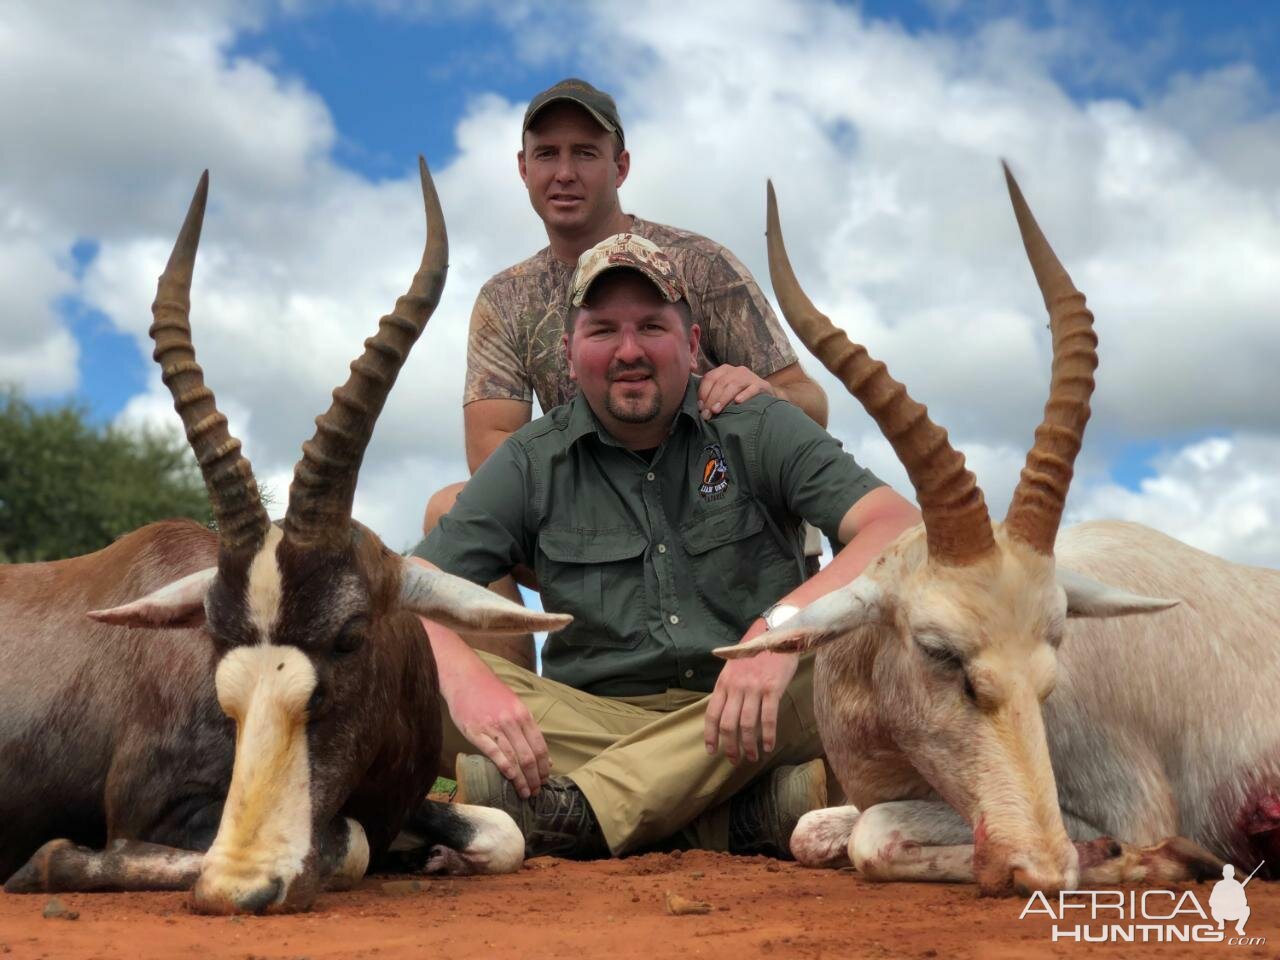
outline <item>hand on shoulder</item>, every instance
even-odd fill
[[[698,392],[698,404],[701,417],[706,420],[719,413],[731,404],[741,403],[759,394],[775,395],[772,385],[747,367],[725,364],[712,369],[702,377]]]

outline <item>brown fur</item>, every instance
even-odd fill
[[[243,565],[224,555],[209,603],[212,627],[141,630],[92,623],[83,613],[127,602],[218,560],[216,535],[192,523],[176,521],[145,526],[94,555],[54,563],[0,567],[0,816],[7,825],[0,843],[0,878],[8,878],[43,842],[60,836],[96,849],[122,839],[202,851],[214,839],[231,773],[235,730],[215,702],[212,677],[218,654],[237,644],[255,642],[242,615]],[[287,588],[286,637],[315,659],[329,705],[318,705],[309,723],[317,838],[336,817],[349,816],[364,824],[374,856],[384,850],[435,777],[441,734],[434,665],[419,618],[397,608],[400,562],[374,535],[356,525],[348,551],[326,555],[281,551]],[[328,647],[345,614],[332,606],[332,584],[345,576],[367,600],[368,634],[360,650],[334,660]]]

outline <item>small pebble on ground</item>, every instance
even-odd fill
[[[673,916],[694,915],[706,914],[711,912],[712,906],[707,902],[691,900],[667,890],[665,897],[666,910]]]
[[[50,899],[44,908],[43,913],[44,918],[49,919],[78,920],[79,916],[78,911],[68,909],[58,898],[55,897]]]

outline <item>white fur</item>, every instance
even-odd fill
[[[295,647],[263,645],[233,649],[219,663],[216,674],[217,695],[224,711],[237,722],[235,767],[217,836],[208,853],[195,893],[198,902],[235,904],[278,878],[282,883],[276,903],[284,902],[290,883],[299,875],[312,846],[312,818],[309,757],[306,735],[307,705],[317,680],[312,662]]]
[[[1145,848],[1180,835],[1237,864],[1253,856],[1238,824],[1259,792],[1280,790],[1280,725],[1272,708],[1280,694],[1280,571],[1236,566],[1133,523],[1093,522],[1061,531],[1055,563],[1026,557],[996,529],[1002,552],[995,566],[931,571],[922,561],[922,544],[908,538],[886,552],[880,575],[915,633],[867,630],[829,645],[819,654],[814,703],[830,761],[849,798],[864,809],[849,838],[852,861],[878,879],[957,879],[972,855],[972,833],[961,839],[954,828],[984,819],[989,853],[1014,872],[1014,881],[1054,888],[1075,883],[1079,863],[1062,825],[1076,841],[1104,835]],[[872,683],[867,671],[877,648],[902,670],[930,670],[911,649],[931,623],[966,660],[966,674],[978,697],[978,714],[958,696],[959,673],[929,698]],[[901,735],[925,720],[935,723],[936,732],[902,747]],[[965,812],[963,817],[941,801],[917,801],[933,790]],[[887,723],[893,717],[918,717],[891,736]],[[1073,600],[1083,615],[1110,619],[1063,619]],[[1001,882],[997,870],[986,878],[993,889]],[[954,711],[931,718],[932,709]]]
[[[330,876],[326,878],[326,886],[330,889],[350,889],[364,877],[370,863],[370,849],[366,833],[358,822],[350,818],[344,818],[348,828],[348,846],[343,860]]]
[[[810,811],[801,817],[792,834],[789,845],[791,854],[797,862],[806,867],[841,867],[849,864],[848,842],[860,814],[859,808],[852,806],[843,806]]]
[[[262,643],[270,643],[273,630],[279,619],[282,593],[282,578],[276,555],[277,548],[283,537],[283,529],[274,525],[269,528],[263,544],[250,566],[247,592],[247,607],[250,621],[255,625]]]
[[[519,870],[523,863],[525,845],[523,835],[512,818],[503,811],[486,807],[463,804],[453,804],[454,811],[471,822],[477,832],[474,841],[464,849],[455,851],[443,846],[433,848],[425,866],[427,873],[470,874],[493,874],[510,873]]]

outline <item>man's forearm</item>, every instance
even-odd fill
[[[882,553],[884,548],[904,530],[915,525],[916,521],[909,516],[893,515],[871,521],[859,533],[834,556],[832,562],[791,592],[781,602],[800,607],[831,591],[846,585],[856,579],[871,562]]]
[[[436,664],[442,694],[448,702],[453,692],[477,671],[491,672],[489,668],[457,632],[448,627],[421,617]]]
[[[885,547],[902,533],[920,522],[920,515],[917,509],[884,486],[868,494],[868,498],[876,498],[883,501],[871,516],[859,523],[849,541],[835,555],[831,563],[776,602],[797,607],[803,607],[824,595],[852,582],[882,553]],[[742,639],[750,639],[765,631],[762,622],[757,618]]]
[[[469,471],[473,474],[508,437],[531,419],[531,403],[526,401],[494,398],[474,401],[465,405],[463,409],[465,446]]]
[[[825,392],[817,383],[805,376],[804,378],[780,385],[772,385],[774,395],[791,403],[803,410],[811,419],[825,428],[828,420],[828,400]]]
[[[504,429],[487,429],[483,430],[468,431],[465,437],[465,449],[469,473],[474,474],[490,455],[510,437],[513,431],[508,431]]]
[[[448,702],[459,684],[467,682],[467,676],[474,676],[476,670],[491,673],[489,668],[455,630],[425,617],[420,617],[435,661],[442,694]],[[411,557],[409,561],[437,571],[437,566],[419,557]]]

